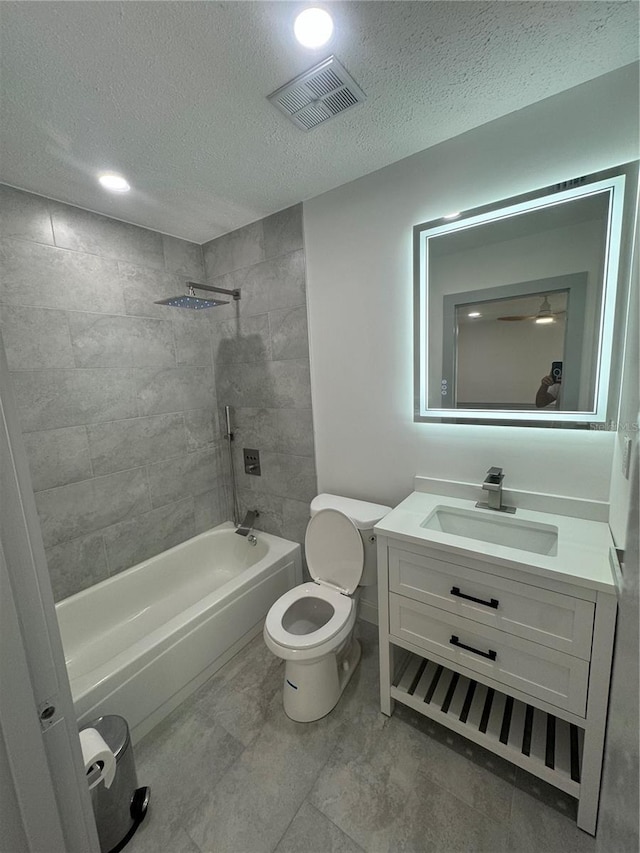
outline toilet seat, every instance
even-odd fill
[[[283,648],[306,650],[319,646],[334,637],[347,623],[354,607],[354,600],[327,586],[314,582],[310,582],[298,586],[281,596],[272,606],[266,617],[265,628],[272,640]],[[305,598],[317,598],[327,602],[333,607],[334,612],[327,622],[319,628],[306,634],[292,634],[284,628],[283,620],[288,610],[298,601]]]

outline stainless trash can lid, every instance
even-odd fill
[[[130,744],[130,736],[127,722],[123,717],[116,715],[106,715],[93,720],[81,728],[95,728],[115,755],[117,763]]]

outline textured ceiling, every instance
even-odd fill
[[[524,2],[323,2],[333,13],[336,32],[329,46],[312,52],[295,44],[290,26],[295,13],[309,3],[259,2],[1,2],[2,45],[1,181],[200,243],[375,170],[480,125],[627,64],[638,59],[638,3],[563,0]],[[367,102],[304,134],[267,102],[266,95],[333,52],[367,94]],[[96,184],[95,173],[108,168],[124,173],[134,187],[126,196],[109,195]]]

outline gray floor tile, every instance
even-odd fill
[[[353,727],[346,731],[319,777],[309,797],[310,802],[365,849],[387,849],[400,830],[405,803],[419,780],[420,744],[416,744],[412,730],[402,722],[379,715],[369,726]]]
[[[126,847],[127,853],[201,853],[200,849],[192,840],[184,829],[179,828],[174,832],[169,831],[157,832],[155,822],[158,809],[152,803],[149,808],[148,813],[143,823],[138,829],[135,835]]]
[[[395,716],[388,719],[379,714],[378,719],[372,718],[368,726],[354,726],[337,747],[320,776],[309,798],[313,804],[367,851],[416,851],[436,850],[440,853],[468,850],[500,851],[505,849],[507,828],[468,805],[429,778],[424,769],[433,755],[433,748],[427,738]]]
[[[420,735],[424,735],[423,745],[427,755],[419,770],[422,774],[495,821],[508,822],[510,818],[516,772],[515,766],[457,734],[410,709],[398,704],[393,715],[411,725]]]
[[[423,779],[408,795],[400,822],[390,843],[374,844],[368,849],[368,853],[437,853],[516,853],[509,848],[507,839],[508,827],[493,820],[455,797],[432,781]]]
[[[578,803],[576,799],[522,769],[518,768],[516,773],[515,784],[516,788],[528,794],[542,803],[546,806],[575,821],[577,814],[577,807]]]
[[[192,701],[200,708],[206,707],[219,723],[245,745],[249,745],[260,732],[271,715],[282,713],[281,703],[284,663],[267,649],[261,633],[241,653],[235,657],[199,690]]]
[[[138,784],[150,786],[152,809],[136,840],[136,845],[131,848],[133,853],[169,851],[173,853],[178,850],[190,853],[199,849],[186,833],[199,809],[203,807],[211,796],[211,791],[242,753],[243,745],[217,723],[207,709],[187,703],[178,709],[143,739],[135,749]]]
[[[301,805],[338,740],[340,727],[331,716],[310,724],[295,723],[287,718],[277,705],[258,735],[245,750],[240,759],[225,775],[199,810],[192,823],[189,832],[193,840],[204,850],[250,853],[271,853]]]
[[[274,853],[363,853],[363,849],[309,803],[305,801],[300,808],[277,847]]]
[[[575,800],[529,774],[518,771],[517,784],[512,805],[512,816],[509,834],[509,853],[593,853],[596,848],[595,839],[578,828],[575,822],[576,808]],[[611,853],[626,853],[626,851],[611,851]]]

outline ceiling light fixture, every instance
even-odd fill
[[[480,312],[474,311],[473,312],[469,312],[467,316],[471,318],[477,318],[482,316]]]
[[[322,46],[328,42],[333,32],[333,22],[331,17],[328,12],[319,8],[308,8],[299,14],[296,18],[294,24],[294,33],[299,43],[308,48],[317,48]]]
[[[123,177],[114,173],[103,173],[98,176],[99,183],[106,189],[115,192],[123,193],[130,191],[130,186],[126,179]]]
[[[446,220],[451,220],[459,217],[462,214],[459,212],[454,212],[452,213],[444,216],[443,218]]]

